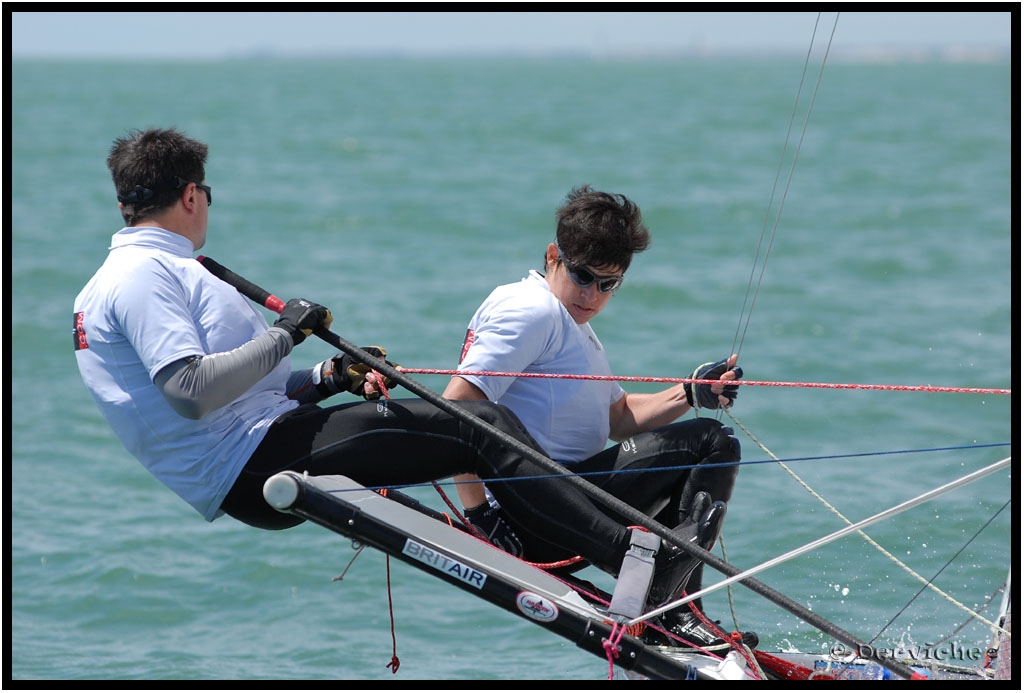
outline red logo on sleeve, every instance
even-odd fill
[[[84,312],[75,312],[73,318],[74,318],[73,325],[74,347],[76,351],[82,349],[87,349],[89,345],[86,337],[84,325]]]
[[[460,357],[459,362],[461,364],[475,340],[475,334],[472,329],[467,329],[467,331],[464,343]]]

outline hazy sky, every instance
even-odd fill
[[[598,54],[631,52],[769,50],[807,51],[815,31],[816,12],[549,12],[265,12],[129,12],[12,12],[10,47],[12,57],[73,56],[148,57],[212,57],[257,54],[375,53],[514,52],[546,53],[567,52]],[[860,49],[869,46],[905,49],[961,47],[1011,49],[1011,12],[842,12],[839,19],[833,46],[836,51]],[[826,42],[838,15],[822,12],[815,42]],[[388,7],[384,3],[363,7]]]

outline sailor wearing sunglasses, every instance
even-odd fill
[[[456,400],[490,400],[508,406],[551,458],[670,528],[692,514],[715,514],[720,527],[739,466],[701,466],[740,461],[740,446],[731,429],[712,418],[678,419],[694,408],[717,409],[733,405],[742,373],[734,356],[690,370],[684,375],[704,380],[721,380],[721,384],[679,384],[657,393],[628,393],[612,379],[487,376],[479,373],[525,373],[612,376],[607,354],[590,324],[622,285],[634,254],[647,249],[651,237],[637,205],[623,195],[597,191],[586,185],[572,190],[556,214],[556,239],[546,247],[542,271],[532,270],[522,281],[495,288],[470,319],[459,364],[460,374],[452,378],[443,395]],[[463,483],[457,487],[468,518],[494,544],[531,562],[548,563],[572,558],[566,552],[505,515],[483,484]],[[688,604],[661,616],[658,626],[700,648],[719,649],[730,646],[702,623]],[[537,512],[565,523],[573,522],[573,508],[537,508]],[[702,565],[698,565],[685,585],[687,594],[701,589]],[[665,634],[649,628],[649,641],[670,645]],[[756,634],[745,633],[744,642],[756,645]],[[709,551],[718,537],[717,530],[706,541]]]

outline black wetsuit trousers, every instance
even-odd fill
[[[705,491],[716,501],[728,502],[731,498],[739,467],[733,463],[740,461],[740,444],[732,429],[711,418],[696,418],[677,422],[630,438],[572,466],[571,470],[605,491],[668,527],[674,528],[685,520],[696,492]],[[534,563],[552,563],[566,560],[575,556],[543,534],[537,534],[516,516],[507,518],[524,545],[524,558]],[[695,570],[685,588],[689,594],[701,588],[703,563]],[[628,525],[626,518],[616,518]]]
[[[629,544],[630,529],[597,506],[584,492],[488,433],[464,422],[421,399],[396,399],[328,406],[304,405],[275,420],[220,507],[225,513],[252,526],[268,529],[284,529],[301,523],[303,519],[274,510],[263,498],[263,483],[274,474],[287,470],[314,475],[344,475],[369,488],[425,483],[464,473],[474,473],[485,481],[517,528],[568,555],[580,555],[601,569],[616,575]],[[505,407],[486,401],[461,401],[459,407],[536,450],[540,448],[513,413]]]

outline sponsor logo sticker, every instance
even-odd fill
[[[455,577],[459,580],[478,589],[482,589],[487,579],[486,575],[471,566],[467,566],[452,557],[446,555],[430,547],[425,546],[408,538],[403,548],[402,553],[430,567],[443,574]]]
[[[550,622],[555,620],[559,616],[559,611],[557,605],[541,596],[531,592],[525,591],[517,594],[516,604],[517,608],[524,614],[530,618],[542,622]]]
[[[475,341],[475,332],[471,329],[467,329],[467,331],[459,361],[460,365],[465,358],[469,350]]]
[[[84,312],[76,312],[73,314],[74,320],[73,330],[74,340],[74,346],[75,350],[87,349],[89,345],[86,336],[84,325]]]

